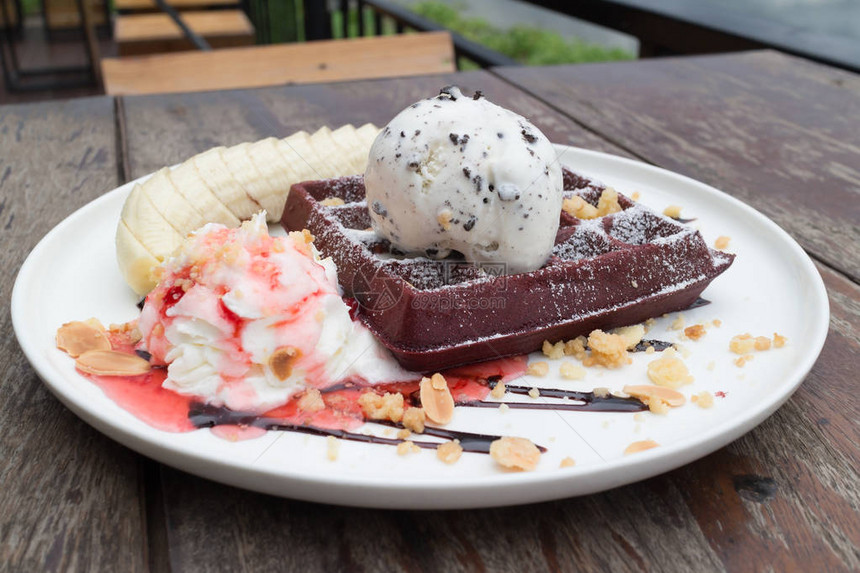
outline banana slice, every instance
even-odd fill
[[[262,209],[266,209],[266,201],[271,193],[270,184],[251,161],[247,151],[250,143],[242,143],[220,151],[226,166],[246,192]]]
[[[371,144],[380,130],[369,123],[357,129],[349,124],[334,131],[323,127],[312,136],[302,131],[283,139],[270,138],[251,144],[245,143],[229,148],[217,147],[191,158],[173,169],[162,169],[143,184],[134,186],[123,207],[116,234],[116,248],[119,267],[128,284],[139,294],[144,295],[155,285],[154,268],[169,257],[191,232],[210,221],[235,226],[265,207],[271,221],[279,220],[291,183],[363,172]]]
[[[227,148],[221,147],[216,147],[196,156],[191,159],[200,175],[219,200],[240,220],[248,219],[254,214],[260,211],[262,207],[252,199],[226,166],[221,152]]]
[[[376,138],[382,130],[373,124],[367,123],[356,130],[356,134],[361,142],[364,150],[360,167],[360,172],[362,173],[366,170],[367,164],[367,159],[372,145]]]
[[[135,293],[141,296],[145,296],[157,284],[152,273],[159,262],[140,242],[129,229],[124,220],[120,220],[116,233],[116,244],[117,258],[122,274]]]
[[[241,222],[215,195],[200,175],[192,161],[187,161],[182,164],[170,169],[167,174],[172,183],[174,188],[207,217],[207,222],[219,223],[229,227],[237,227]]]
[[[357,135],[355,127],[349,124],[341,127],[335,130],[331,133],[331,138],[344,154],[344,159],[351,173],[359,174],[363,172],[366,161],[367,153],[363,153],[362,144]]]
[[[336,176],[336,171],[322,159],[313,146],[310,136],[304,132],[300,132],[289,137],[282,141],[292,148],[298,155],[305,166],[309,176],[305,180],[315,180],[328,178]]]
[[[277,146],[278,138],[271,137],[251,144],[246,148],[251,161],[266,181],[268,196],[257,199],[267,211],[267,218],[269,222],[276,222],[280,220],[289,190],[292,183],[297,181],[289,164],[285,162]]]
[[[155,207],[143,192],[141,185],[135,185],[125,203],[121,214],[121,218],[131,232],[144,247],[148,251],[159,261],[165,260],[184,240],[184,235],[180,235]]]
[[[152,203],[165,219],[183,237],[207,223],[208,219],[190,202],[176,188],[168,175],[169,168],[162,168],[141,185],[141,191]]]

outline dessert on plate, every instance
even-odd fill
[[[442,461],[456,460],[462,450],[489,453],[506,468],[533,469],[542,450],[527,440],[446,429],[455,406],[638,412],[660,393],[640,388],[636,394],[549,389],[545,394],[565,401],[537,404],[503,401],[509,394],[535,395],[535,388],[513,382],[527,371],[526,354],[568,338],[573,354],[598,353],[611,337],[624,364],[628,343],[621,335],[601,332],[692,305],[705,287],[731,264],[732,256],[709,249],[698,232],[652,211],[596,181],[561,168],[554,147],[529,120],[488,102],[479,92],[469,98],[451,86],[437,96],[411,105],[380,131],[374,127],[328,130],[208,151],[176,167],[160,171],[129,194],[117,230],[117,254],[124,277],[135,292],[146,295],[139,319],[106,329],[96,321],[68,323],[58,330],[58,346],[76,358],[78,368],[117,402],[157,427],[175,431],[231,427],[246,438],[274,428],[397,446],[406,453],[413,447],[438,449]],[[366,420],[399,428],[398,438],[354,432]],[[263,207],[290,232],[286,238],[269,236]],[[664,400],[678,406],[684,399],[673,395]],[[410,432],[436,439],[412,440]]]

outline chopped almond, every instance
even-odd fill
[[[407,440],[402,442],[397,446],[396,451],[399,456],[404,456],[409,454],[418,453],[420,452],[420,448],[411,441]]]
[[[583,360],[584,366],[592,366],[597,365],[609,368],[617,368],[632,362],[627,351],[627,343],[625,339],[618,335],[606,333],[599,329],[591,332],[588,338],[588,345],[592,353]]]
[[[111,345],[104,328],[97,320],[91,319],[87,321],[74,321],[63,324],[56,332],[56,347],[75,359],[87,351],[96,350],[106,351],[111,349]]]
[[[446,380],[441,374],[437,373],[430,378],[422,378],[420,385],[420,396],[424,412],[427,418],[438,424],[447,424],[452,419],[454,411],[455,404]]]
[[[76,361],[76,367],[82,371],[90,374],[106,376],[136,376],[148,373],[152,367],[148,361],[136,355],[109,350],[90,350],[80,355]]]
[[[704,326],[701,324],[695,324],[684,329],[685,336],[692,340],[698,340],[704,336],[706,332]]]
[[[380,395],[372,391],[367,391],[360,396],[358,402],[367,418],[374,420],[389,420],[395,422],[400,422],[404,414],[404,403],[403,396],[398,393],[387,393]]]
[[[416,433],[423,433],[425,425],[426,416],[423,408],[412,407],[405,410],[402,420],[404,427]]]

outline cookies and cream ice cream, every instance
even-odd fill
[[[206,225],[188,239],[182,248],[160,268],[159,284],[148,296],[138,324],[153,364],[167,365],[168,376],[164,386],[179,393],[197,396],[208,403],[244,411],[261,412],[285,403],[292,394],[310,387],[322,388],[347,380],[365,383],[406,380],[414,376],[402,370],[388,353],[361,324],[351,319],[349,309],[339,294],[334,265],[329,259],[320,259],[308,233],[292,233],[287,237],[270,237],[263,213],[233,230],[217,224]]]
[[[550,255],[558,228],[562,202],[562,174],[554,148],[545,136],[526,119],[486,100],[479,92],[473,97],[464,96],[457,87],[444,88],[439,96],[417,102],[397,115],[382,131],[372,146],[365,176],[366,194],[374,230],[402,252],[441,258],[456,250],[472,263],[504,263],[509,274],[534,270],[541,267]]]

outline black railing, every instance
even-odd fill
[[[334,22],[337,21],[340,27],[336,34],[341,37],[379,35],[389,31],[398,34],[414,31],[446,31],[450,33],[457,59],[465,58],[482,67],[518,65],[516,60],[468,39],[432,21],[422,17],[399,4],[386,0],[358,0],[356,4],[348,0],[337,0],[336,5],[341,17],[336,20],[328,9],[328,3],[323,0],[306,0],[305,5],[305,40],[329,39],[334,36]],[[355,26],[350,25],[350,15],[352,6],[357,7]],[[357,34],[351,34],[353,26]]]

